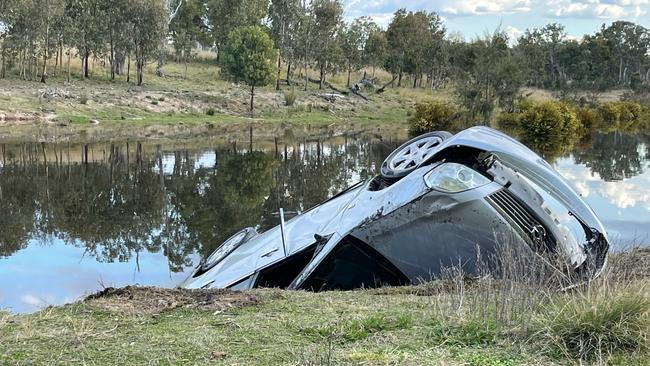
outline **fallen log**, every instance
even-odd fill
[[[332,93],[317,93],[315,95],[326,100],[327,101],[332,103],[336,102],[336,99],[339,98],[346,98],[344,95]]]
[[[398,77],[396,76],[394,76],[392,80],[389,82],[385,84],[380,88],[376,90],[376,93],[379,94],[384,92],[386,87],[394,82]]]

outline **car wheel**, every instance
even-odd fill
[[[213,251],[214,252],[199,264],[199,272],[205,272],[209,270],[226,257],[236,248],[258,235],[256,229],[252,227],[248,227],[238,232],[226,240],[217,248]]]
[[[398,179],[407,175],[428,161],[430,157],[438,151],[438,146],[445,140],[453,136],[451,133],[444,131],[436,131],[421,135],[410,140],[403,144],[391,153],[384,161],[381,167],[381,174],[384,179]]]

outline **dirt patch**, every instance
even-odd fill
[[[256,305],[261,303],[261,298],[256,294],[248,292],[236,292],[228,290],[200,290],[178,289],[166,289],[151,287],[142,287],[129,286],[122,288],[107,288],[97,293],[88,296],[82,301],[111,311],[118,311],[133,315],[151,315],[178,308],[188,308],[213,311],[221,311],[229,309]]]

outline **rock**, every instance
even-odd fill
[[[100,122],[96,119],[90,119],[89,122],[90,124],[95,125],[99,124]]]

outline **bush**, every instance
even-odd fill
[[[79,103],[85,105],[86,105],[88,101],[88,97],[87,94],[84,93],[79,95]]]
[[[294,89],[292,87],[291,91],[286,91],[284,92],[285,106],[293,106],[295,102],[296,98],[296,94]]]
[[[618,102],[610,102],[604,103],[600,106],[599,110],[604,123],[609,126],[629,125],[637,122],[641,119],[644,109],[639,103],[622,101]]]
[[[576,135],[580,127],[576,115],[566,103],[550,101],[539,104],[534,104],[522,110],[521,119],[521,126],[523,130],[525,138],[529,140],[559,138],[570,138]]]
[[[458,111],[455,106],[438,101],[425,101],[416,103],[414,115],[409,119],[409,130],[412,135],[417,135],[428,132],[443,130],[454,130],[459,116]]]
[[[612,355],[627,352],[634,353],[647,351],[650,334],[650,297],[645,287],[612,290],[601,284],[601,288],[591,288],[574,293],[563,294],[560,298],[556,299],[542,312],[537,320],[536,325],[540,329],[533,337],[550,341],[548,345],[553,353],[569,356],[582,360],[591,360],[606,358]]]
[[[206,113],[206,115],[210,116],[214,116],[216,112],[214,108],[211,107],[207,109],[205,113]]]
[[[602,116],[597,109],[592,108],[588,107],[580,107],[575,110],[576,116],[580,124],[584,130],[589,131],[594,130],[598,128],[602,125],[603,120]]]
[[[504,112],[498,115],[497,122],[499,129],[516,129],[520,127],[520,120],[521,114],[517,112]]]

